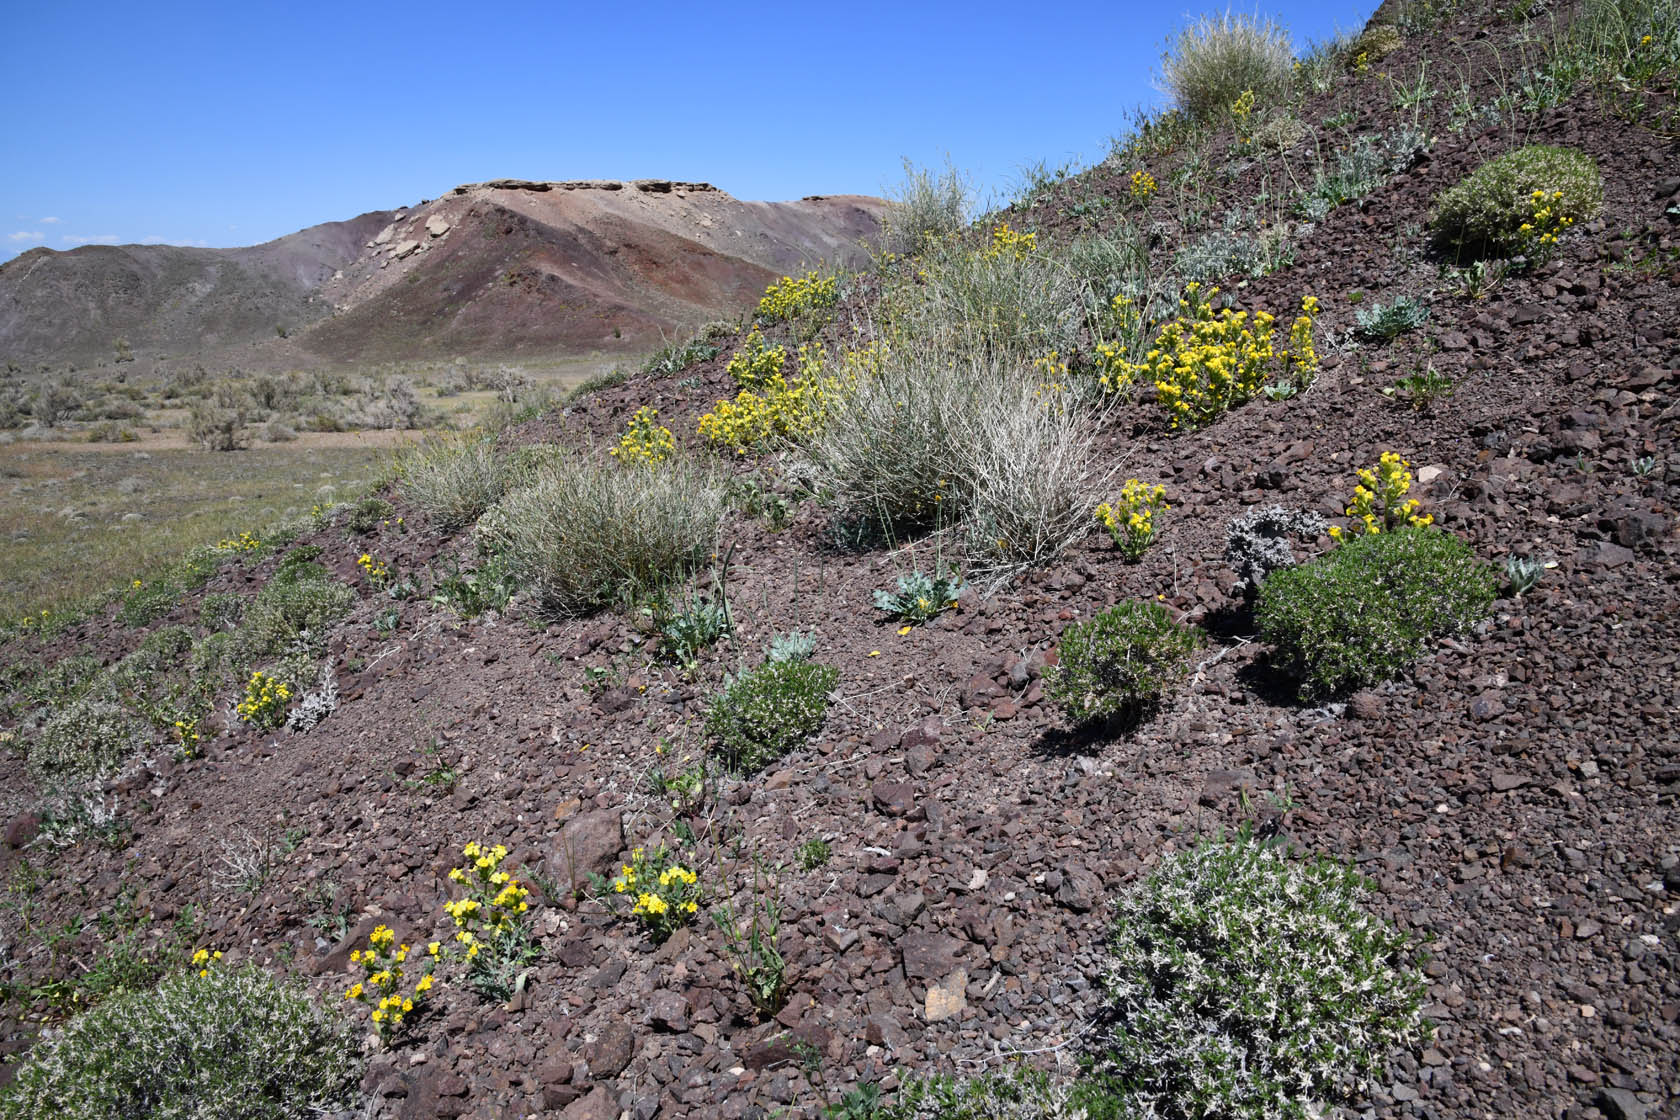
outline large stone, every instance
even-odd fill
[[[451,227],[450,222],[441,216],[434,214],[428,218],[425,224],[429,235],[434,238],[440,237],[449,231]]]
[[[924,1013],[927,1021],[932,1023],[959,1016],[966,1008],[966,990],[968,979],[966,969],[958,968],[939,982],[929,984],[924,1002]]]
[[[547,858],[549,875],[557,881],[577,890],[586,884],[590,873],[607,874],[613,871],[624,846],[623,818],[620,812],[609,810],[576,813],[563,824],[554,849]]]
[[[586,1048],[584,1055],[587,1062],[591,1079],[602,1080],[615,1077],[627,1067],[635,1052],[634,1039],[628,1026],[620,1021],[614,1021],[606,1026],[598,1038]]]
[[[589,1094],[574,1101],[561,1112],[562,1120],[617,1120],[620,1115],[619,1104],[604,1086],[596,1085]]]
[[[899,942],[905,974],[910,979],[927,981],[950,973],[956,967],[966,944],[944,932],[909,932]]]

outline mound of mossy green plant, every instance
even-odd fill
[[[1431,225],[1442,247],[1466,256],[1501,256],[1543,248],[1547,237],[1554,239],[1563,229],[1596,216],[1603,208],[1603,183],[1597,164],[1590,155],[1577,149],[1547,145],[1530,145],[1511,151],[1486,162],[1435,199]]]
[[[1255,615],[1262,638],[1273,646],[1273,663],[1298,680],[1303,698],[1327,697],[1393,678],[1431,651],[1438,638],[1464,633],[1487,614],[1499,580],[1457,537],[1431,526],[1409,526],[1400,529],[1354,536],[1328,553],[1302,565],[1272,573],[1261,586]]]

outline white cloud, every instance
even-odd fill
[[[43,240],[45,235],[41,232],[37,231],[18,231],[7,235],[8,240],[14,242],[21,242],[38,241]]]
[[[103,235],[81,236],[65,235],[61,237],[61,242],[73,245],[102,244],[119,244],[122,239],[117,235]]]
[[[49,216],[40,219],[42,224],[59,224],[63,220],[57,217]]]

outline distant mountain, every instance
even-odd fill
[[[877,231],[884,203],[864,196],[815,196],[791,203],[743,202],[707,184],[653,180],[561,182],[497,181],[463,186],[419,206],[318,225],[258,246],[220,250],[163,246],[85,246],[65,253],[35,248],[0,266],[0,360],[85,364],[111,357],[118,338],[141,357],[323,364],[450,357],[549,358],[644,349],[663,334],[746,308],[778,274],[821,260],[856,264]]]

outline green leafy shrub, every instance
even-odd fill
[[[357,1045],[345,1024],[328,1018],[307,997],[291,991],[257,968],[224,971],[215,967],[165,978],[155,989],[118,994],[42,1037],[0,1099],[0,1119],[19,1120],[51,1116],[63,1120],[106,1120],[113,1117],[146,1117],[150,1120],[291,1120],[354,1107],[358,1076]]]
[[[530,589],[544,609],[562,615],[585,614],[645,593],[679,576],[711,553],[725,510],[722,486],[712,472],[678,456],[655,470],[627,470],[577,454],[554,457],[538,470],[534,484],[511,493],[479,519],[480,542],[503,555],[516,582]]]
[[[1537,213],[1536,192],[1543,193],[1542,203],[1550,212],[1540,224],[1570,224],[1591,218],[1603,209],[1603,187],[1600,173],[1592,156],[1576,149],[1546,145],[1532,145],[1511,151],[1487,162],[1436,198],[1431,224],[1443,246],[1466,253],[1499,256],[1533,247]]]
[[[1228,12],[1222,15],[1201,17],[1172,39],[1162,60],[1162,86],[1188,116],[1197,121],[1208,121],[1227,113],[1244,93],[1251,90],[1260,108],[1278,103],[1288,91],[1293,77],[1293,52],[1288,32],[1274,23],[1248,14]]]
[[[1453,536],[1429,526],[1407,526],[1390,531],[1349,536],[1333,551],[1303,565],[1271,573],[1261,586],[1256,618],[1262,638],[1273,646],[1275,663],[1300,680],[1303,698],[1332,695],[1394,677],[1431,650],[1437,637],[1463,632],[1484,616],[1495,594],[1497,579],[1490,568],[1474,558],[1467,546]]]
[[[146,726],[123,705],[97,695],[85,695],[71,702],[50,717],[29,749],[28,766],[39,783],[48,788],[87,783],[115,771],[146,742]]]
[[[1190,852],[1167,857],[1146,881],[1119,899],[1105,984],[1111,1004],[1107,1027],[1095,1050],[1094,1079],[1107,1091],[1093,1098],[1092,1120],[1141,1116],[1305,1119],[1313,1103],[1336,1098],[1351,1075],[1378,1073],[1388,1053],[1428,1030],[1420,1014],[1426,984],[1409,939],[1361,909],[1369,884],[1350,869],[1328,859],[1292,862],[1282,852],[1241,835],[1205,841]]]
[[[726,681],[723,691],[715,697],[706,715],[706,731],[720,757],[734,770],[752,773],[800,746],[821,730],[829,704],[829,694],[840,677],[837,669],[804,660],[769,662]]]
[[[1059,663],[1046,675],[1046,696],[1061,705],[1070,723],[1085,724],[1115,716],[1134,716],[1157,700],[1166,686],[1181,675],[1188,657],[1201,643],[1198,631],[1175,623],[1166,608],[1154,602],[1127,601],[1098,613],[1090,621],[1069,626],[1061,637]]]
[[[395,514],[395,507],[389,502],[377,497],[369,496],[352,506],[346,518],[345,528],[349,533],[357,535],[366,535],[374,532]]]
[[[238,594],[217,592],[204,595],[200,601],[198,623],[201,628],[211,631],[227,630],[237,626],[245,611],[245,599]]]
[[[430,439],[407,454],[398,465],[404,494],[447,531],[455,531],[471,524],[506,492],[514,475],[508,462],[496,452],[493,440],[481,437],[455,436]]]
[[[327,577],[325,570],[309,560],[283,566],[250,604],[238,631],[236,646],[242,665],[249,666],[262,659],[302,651],[318,655],[324,648],[331,626],[349,612],[356,600],[355,589]]]
[[[183,589],[176,581],[165,576],[146,582],[137,580],[125,596],[118,612],[118,618],[126,627],[137,628],[145,626],[168,614],[181,600]]]

